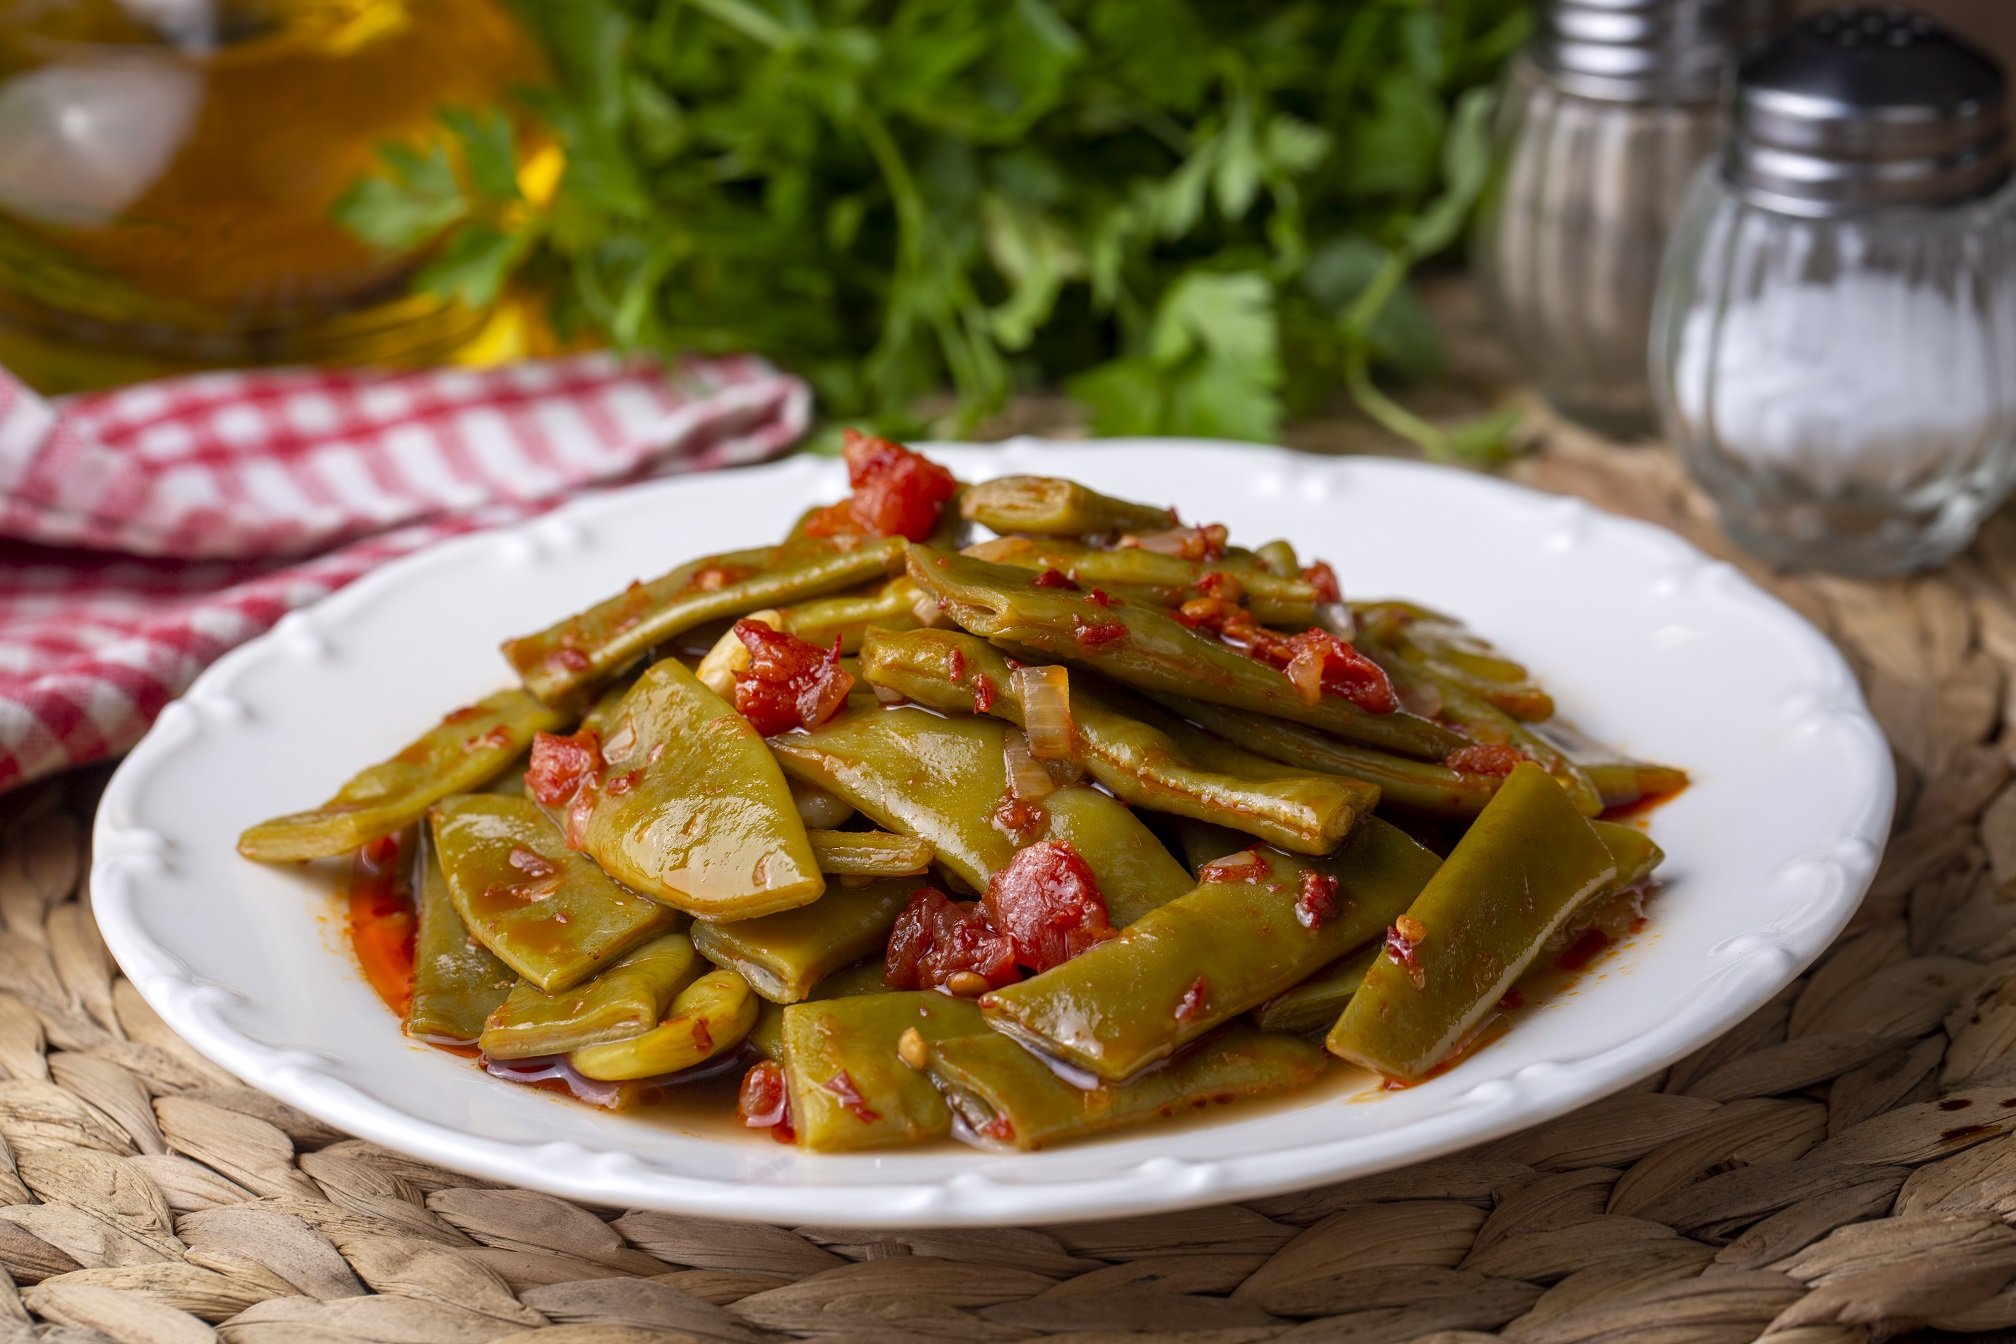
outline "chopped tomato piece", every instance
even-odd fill
[[[1289,637],[1263,627],[1247,609],[1205,598],[1185,602],[1178,615],[1185,624],[1212,631],[1222,642],[1283,671],[1312,704],[1318,694],[1336,694],[1370,713],[1387,714],[1399,709],[1399,699],[1384,669],[1346,640],[1315,626]]]
[[[1210,1004],[1210,988],[1207,976],[1200,974],[1185,991],[1174,1013],[1177,1020],[1186,1023],[1200,1018],[1208,1012]]]
[[[984,715],[989,713],[997,697],[998,689],[992,679],[981,673],[975,675],[972,684],[972,691],[975,714]]]
[[[1008,937],[995,928],[980,902],[953,902],[936,888],[924,887],[914,892],[891,932],[885,954],[884,981],[890,989],[934,989],[945,985],[956,973],[969,972],[979,975],[990,986],[1006,985],[1016,978],[1014,947]]]
[[[922,541],[935,529],[943,508],[957,490],[957,481],[948,470],[895,442],[849,429],[843,432],[843,452],[853,493],[850,499],[816,513],[805,522],[805,534],[816,537],[865,534]]]
[[[1056,589],[1072,591],[1078,591],[1080,586],[1063,572],[1054,568],[1047,568],[1041,572],[1031,581],[1033,586],[1042,589]]]
[[[1087,622],[1081,617],[1073,615],[1073,635],[1076,642],[1083,647],[1097,649],[1125,639],[1128,633],[1126,625],[1118,621],[1103,621]]]
[[[1023,847],[991,878],[981,902],[992,924],[1008,936],[1018,965],[1037,972],[1051,969],[1115,935],[1105,901],[1093,873],[1075,848],[1064,841],[1045,841]]]
[[[1305,928],[1314,929],[1337,914],[1339,906],[1337,897],[1339,882],[1337,878],[1310,868],[1302,871],[1295,911],[1297,919]]]
[[[998,801],[991,820],[996,827],[1016,840],[1018,844],[1026,844],[1041,834],[1048,822],[1046,811],[1035,802],[1016,796],[1011,790]]]
[[[1094,587],[1088,593],[1087,600],[1090,604],[1104,608],[1109,608],[1116,605],[1116,600],[1104,591]]]
[[[1199,882],[1206,883],[1259,880],[1266,872],[1265,862],[1256,848],[1249,848],[1206,864],[1198,870]]]
[[[741,1081],[735,1114],[744,1127],[769,1130],[773,1139],[786,1143],[795,1142],[787,1088],[781,1066],[774,1061],[763,1060],[751,1067]]]
[[[1498,776],[1507,776],[1521,763],[1527,759],[1521,751],[1507,744],[1473,744],[1456,749],[1445,758],[1443,764],[1450,769],[1467,774]]]
[[[1301,570],[1301,578],[1315,590],[1319,601],[1326,603],[1337,603],[1342,600],[1341,587],[1333,567],[1327,562],[1319,560]]]
[[[1425,928],[1418,920],[1402,914],[1388,930],[1384,947],[1385,956],[1404,970],[1413,986],[1418,989],[1425,987],[1426,973],[1418,958],[1417,947],[1428,936]]]
[[[839,666],[840,643],[837,637],[830,651],[754,620],[739,620],[732,630],[751,655],[749,669],[734,673],[734,705],[764,736],[823,723],[843,706],[855,680]]]
[[[558,809],[571,803],[583,786],[592,783],[604,768],[600,738],[593,729],[584,729],[567,736],[541,732],[535,734],[525,778],[527,790],[541,805]]]

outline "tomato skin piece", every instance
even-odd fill
[[[582,787],[598,778],[604,766],[600,736],[592,729],[583,729],[571,735],[560,735],[543,732],[536,733],[532,742],[530,760],[525,776],[527,791],[544,806],[557,809],[570,803]]]
[[[1017,979],[1014,950],[1009,938],[994,927],[980,902],[952,902],[944,893],[930,886],[915,891],[892,929],[885,952],[884,983],[890,989],[939,989],[960,972],[976,973],[994,988]]]
[[[1116,935],[1095,876],[1073,845],[1059,841],[1044,841],[1022,847],[990,880],[981,902],[992,924],[1009,938],[1017,964],[1039,974]]]
[[[744,1076],[738,1091],[736,1117],[743,1127],[768,1130],[775,1141],[786,1143],[795,1143],[795,1132],[792,1126],[788,1091],[781,1066],[773,1060],[762,1060],[751,1067]]]
[[[1331,605],[1342,601],[1341,587],[1334,569],[1327,561],[1319,560],[1301,569],[1301,578],[1315,590],[1318,601]]]
[[[1295,910],[1297,921],[1305,928],[1314,929],[1338,913],[1337,895],[1340,883],[1338,878],[1320,872],[1313,868],[1302,870]]]
[[[1467,774],[1495,776],[1509,776],[1515,768],[1528,758],[1522,752],[1508,744],[1474,744],[1459,748],[1445,757],[1443,764],[1450,769]]]
[[[855,679],[839,667],[839,639],[829,651],[759,621],[739,620],[732,630],[750,654],[750,668],[734,673],[734,706],[764,736],[823,723],[843,706]]]
[[[843,431],[843,455],[848,468],[852,497],[811,515],[803,526],[807,536],[820,537],[848,535],[901,536],[912,541],[924,541],[935,529],[943,508],[957,490],[957,481],[947,469],[893,441],[850,429]]]

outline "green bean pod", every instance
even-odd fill
[[[1325,729],[1348,740],[1437,761],[1466,741],[1449,729],[1403,710],[1373,714],[1336,695],[1322,694],[1311,704],[1282,673],[1182,624],[1165,610],[1120,598],[1103,605],[1089,593],[1036,586],[1025,571],[913,545],[908,570],[921,589],[940,600],[954,623],[997,644],[1033,650],[1045,658],[1090,667],[1139,690],[1176,694],[1262,712]]]
[[[913,892],[926,883],[920,878],[899,876],[856,887],[835,886],[813,905],[774,915],[722,925],[699,922],[690,931],[696,947],[710,962],[739,972],[763,998],[781,1004],[807,999],[814,986],[841,968],[882,949],[888,933]]]
[[[1596,816],[1604,807],[1597,789],[1579,766],[1566,754],[1534,728],[1483,698],[1429,669],[1405,661],[1381,646],[1367,649],[1405,694],[1429,696],[1440,704],[1438,717],[1459,727],[1474,743],[1511,745],[1551,774],[1584,816]]]
[[[927,872],[933,858],[933,847],[928,839],[879,831],[845,831],[825,829],[808,829],[806,833],[820,871],[830,875],[881,877],[909,876]]]
[[[952,1116],[927,1075],[912,1069],[900,1058],[898,1043],[906,1030],[915,1030],[926,1043],[985,1030],[974,1003],[931,991],[906,991],[802,1002],[783,1008],[781,1057],[798,1144],[817,1151],[846,1151],[920,1142],[949,1135]]]
[[[1216,1034],[1129,1082],[1080,1088],[1060,1078],[1051,1067],[1005,1036],[990,1032],[948,1039],[929,1046],[928,1074],[962,1124],[959,1136],[984,1147],[1028,1151],[1158,1118],[1305,1085],[1324,1071],[1324,1053],[1298,1037],[1235,1028]]]
[[[653,939],[626,954],[591,979],[559,993],[548,994],[521,980],[489,1019],[481,1033],[480,1045],[485,1055],[499,1059],[523,1059],[567,1053],[573,1049],[638,1035],[658,1022],[678,991],[702,973],[703,967],[687,934],[667,934]]]
[[[476,1041],[490,1012],[503,1002],[517,979],[516,974],[470,934],[456,910],[434,849],[424,833],[419,845],[415,899],[417,920],[412,991],[405,1024],[408,1035],[433,1043],[461,1045]]]
[[[754,727],[674,658],[650,666],[614,710],[601,747],[606,762],[582,836],[583,848],[616,880],[694,916],[718,922],[760,916],[809,904],[824,892],[824,879],[783,775]]]
[[[1065,478],[1031,476],[1006,476],[968,486],[958,504],[961,517],[1002,533],[1023,533],[1050,536],[1083,536],[1167,528],[1177,524],[1176,510],[1140,504],[1108,496]]]
[[[1305,861],[1256,846],[1219,871],[1239,874],[1208,881],[1060,966],[981,996],[988,1025],[1110,1082],[1123,1080],[1226,1021],[1267,1001],[1378,934],[1413,901],[1437,868],[1435,856],[1389,825],[1367,818],[1331,861]],[[1336,879],[1334,907],[1313,921],[1302,916],[1305,871]]]
[[[917,605],[923,594],[907,576],[899,576],[863,592],[841,594],[786,608],[779,613],[782,629],[823,648],[830,648],[837,637],[843,653],[856,653],[869,629],[905,630],[918,627]]]
[[[1461,820],[1473,817],[1485,806],[1502,782],[1502,776],[1458,771],[1441,765],[1343,742],[1307,727],[1248,711],[1174,695],[1154,695],[1158,703],[1211,732],[1254,753],[1296,767],[1376,786],[1382,804],[1426,816]]]
[[[1328,853],[1378,801],[1378,790],[1360,783],[1291,769],[1173,721],[1144,705],[1123,703],[1082,676],[1070,686],[1070,708],[1083,766],[1098,782],[1127,804],[1226,825],[1297,853]],[[988,643],[958,630],[921,630],[904,633],[873,632],[862,649],[863,678],[937,710],[958,711],[972,706],[981,681],[993,688],[987,713],[1024,727],[1026,713],[1006,659]]]
[[[888,993],[881,961],[878,957],[873,963],[863,963],[845,968],[822,979],[798,1002]],[[762,1058],[781,1061],[783,1013],[787,1004],[766,998],[759,1004],[758,1017],[745,1040],[748,1047]]]
[[[1455,619],[1410,603],[1386,601],[1352,603],[1353,614],[1366,637],[1389,648],[1398,656],[1442,680],[1454,684],[1516,718],[1534,723],[1552,718],[1555,702],[1524,665],[1499,653]]]
[[[559,828],[530,799],[473,793],[441,800],[429,814],[433,841],[454,906],[470,934],[519,975],[550,995],[570,989],[650,938],[679,925],[681,915],[620,885],[586,856],[569,849]]]
[[[269,863],[305,861],[342,855],[418,823],[429,807],[447,796],[479,789],[513,764],[538,732],[560,727],[560,716],[526,692],[514,689],[496,694],[447,715],[437,725],[389,759],[357,773],[319,808],[274,818],[250,827],[239,837],[238,850],[246,858]]]
[[[651,648],[708,622],[833,592],[900,570],[905,543],[901,538],[847,539],[825,542],[805,541],[702,558],[613,596],[538,633],[507,641],[502,651],[527,688],[546,703],[559,703],[610,677]]]
[[[1272,998],[1255,1010],[1254,1020],[1262,1030],[1301,1033],[1326,1030],[1334,1024],[1351,996],[1358,989],[1375,958],[1383,954],[1383,942],[1376,940],[1330,965],[1300,984]]]
[[[1007,726],[991,719],[943,716],[913,707],[881,708],[871,701],[854,705],[816,729],[779,734],[769,744],[787,774],[837,795],[885,829],[929,840],[937,863],[973,891],[983,891],[994,872],[1007,864],[1020,844],[1040,839],[1064,840],[1076,848],[1094,874],[1116,925],[1189,889],[1188,876],[1152,833],[1117,800],[1086,786],[1060,787],[1035,806],[1041,831],[1019,837],[997,821],[995,812],[1011,799],[1004,757]]]
[[[678,1073],[738,1048],[757,1019],[760,1001],[743,979],[731,970],[715,969],[698,976],[678,992],[661,1023],[639,1034],[623,1039],[576,1048],[568,1056],[568,1063],[585,1078],[615,1082],[634,1081]]]
[[[1545,771],[1530,762],[1519,765],[1406,912],[1420,936],[1413,939],[1408,965],[1391,955],[1377,958],[1326,1039],[1327,1048],[1339,1057],[1392,1077],[1418,1079],[1454,1054],[1555,936],[1590,901],[1615,886],[1619,864],[1602,838]]]
[[[1262,624],[1303,627],[1317,620],[1322,600],[1314,587],[1298,577],[1281,578],[1260,567],[1205,563],[1139,548],[1105,550],[1070,541],[1027,537],[1004,537],[970,546],[964,554],[993,563],[1034,571],[1056,570],[1082,586],[1133,597],[1166,608],[1205,594],[1204,581],[1214,573],[1234,577],[1243,593],[1242,603]]]

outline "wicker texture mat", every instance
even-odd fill
[[[1149,1219],[994,1232],[868,1232],[733,1226],[655,1214],[598,1212],[422,1166],[335,1133],[218,1073],[167,1032],[106,960],[79,888],[93,780],[72,778],[0,801],[0,1188],[0,1327],[62,1340],[400,1341],[832,1340],[1180,1339],[1197,1343],[1503,1339],[1533,1344],[1607,1340],[1848,1342],[1931,1326],[1954,1331],[2016,1327],[2016,836],[2007,724],[2016,723],[2016,516],[2004,515],[1965,561],[1937,579],[1880,586],[1820,580],[1772,585],[1848,649],[1901,759],[1900,824],[1876,888],[1853,927],[1808,976],[1731,1034],[1648,1084],[1559,1121],[1447,1160],[1284,1198]],[[1663,453],[1601,451],[1568,436],[1518,474],[1713,541]]]

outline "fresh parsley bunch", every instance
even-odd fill
[[[502,114],[444,113],[448,144],[388,147],[382,174],[358,184],[338,209],[353,231],[382,246],[408,249],[442,236],[420,278],[427,287],[481,305],[516,274],[544,287],[563,330],[590,327],[621,348],[660,352],[756,350],[811,379],[828,414],[906,429],[949,383],[957,398],[946,429],[970,428],[1020,386],[1063,384],[1084,406],[1095,431],[1274,438],[1282,416],[1344,382],[1369,412],[1438,455],[1488,456],[1506,430],[1496,422],[1445,433],[1408,415],[1373,384],[1374,367],[1417,378],[1437,369],[1435,336],[1405,284],[1411,267],[1454,241],[1487,174],[1488,80],[1525,34],[1525,0],[526,0],[520,12],[550,54],[555,83],[526,95],[530,110],[565,150],[565,170],[548,200],[521,199],[513,128]]]

